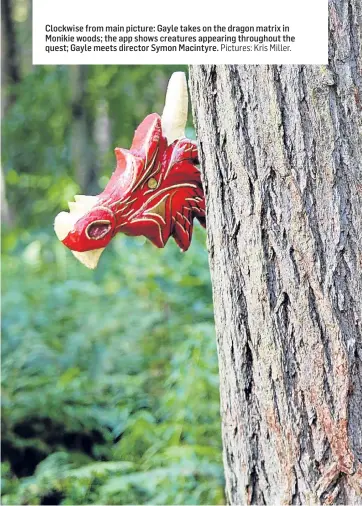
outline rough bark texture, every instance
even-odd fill
[[[331,0],[330,5],[330,65],[325,66],[193,66],[190,70],[191,93],[207,202],[208,247],[212,279],[221,381],[221,407],[227,499],[230,504],[362,504],[362,239],[362,105],[361,0]]]

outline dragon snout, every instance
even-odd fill
[[[55,217],[54,228],[57,236],[65,246],[69,248],[77,259],[87,267],[93,269],[97,266],[101,254],[112,237],[115,223],[114,216],[112,212],[107,208],[98,205],[98,197],[88,196],[75,196],[75,202],[69,202],[69,212],[61,212]]]

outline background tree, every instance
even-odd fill
[[[2,52],[4,56],[1,60],[1,117],[2,121],[8,106],[15,100],[14,91],[15,86],[20,80],[19,61],[12,12],[12,3],[8,0],[1,0],[1,42]],[[11,214],[6,196],[5,181],[2,164],[1,167],[0,180],[1,222],[11,225]]]
[[[361,266],[362,262],[362,178],[361,105],[362,101],[361,4],[358,0],[329,2],[329,66],[192,66],[191,86],[208,212],[207,227],[220,369],[222,426],[227,497],[230,504],[279,504],[324,503],[362,504],[362,302]]]

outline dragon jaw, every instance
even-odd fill
[[[81,218],[97,204],[98,197],[94,196],[78,195],[74,195],[75,202],[69,202],[68,204],[70,211],[68,212],[62,212],[57,215],[54,222],[54,229],[57,236],[60,241],[63,241],[72,230],[77,221]],[[81,252],[71,250],[74,256],[87,267],[91,269],[95,269],[98,263],[100,257],[105,248],[99,248],[97,249]]]

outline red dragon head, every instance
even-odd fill
[[[137,129],[130,150],[115,148],[117,166],[103,192],[97,196],[75,195],[75,202],[69,203],[70,212],[62,212],[57,215],[54,224],[55,231],[58,237],[73,253],[80,261],[90,268],[95,268],[102,252],[116,233],[121,232],[134,236],[143,235],[160,248],[164,247],[169,237],[173,236],[182,251],[186,251],[190,245],[193,227],[193,218],[197,217],[202,225],[205,226],[205,202],[199,171],[195,165],[199,162],[196,144],[185,137],[184,130],[187,118],[188,97],[185,73],[177,72],[172,75],[169,84],[162,118],[156,113],[148,115]]]

